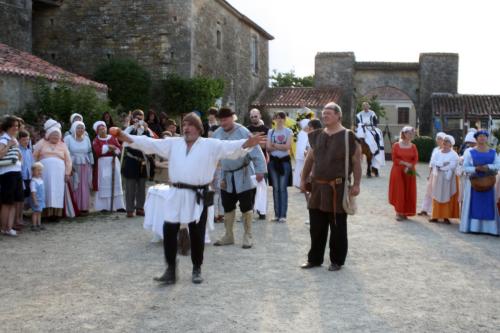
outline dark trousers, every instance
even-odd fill
[[[329,228],[331,231],[329,243],[330,251],[330,261],[339,265],[344,265],[348,249],[347,226],[347,214],[343,213],[336,213],[336,222],[334,222],[334,214],[332,213],[324,212],[317,209],[309,209],[310,225],[311,248],[308,254],[308,261],[316,265],[321,265],[323,262],[325,249],[328,236],[328,232]]]
[[[123,179],[125,184],[125,190],[126,212],[132,212],[136,209],[143,209],[144,207],[145,200],[146,182],[147,178],[128,178],[124,177]]]
[[[191,258],[194,267],[201,267],[203,261],[203,257],[205,241],[205,235],[207,215],[207,207],[204,207],[199,223],[193,222],[188,224],[191,247]],[[164,253],[167,265],[175,268],[178,245],[177,243],[178,237],[178,232],[180,227],[180,223],[169,223],[165,222],[163,227],[164,245]]]
[[[221,190],[221,199],[223,207],[225,212],[230,212],[236,209],[237,202],[239,202],[240,207],[240,211],[243,213],[253,210],[255,199],[256,189],[252,189],[239,193],[235,192],[231,193]]]

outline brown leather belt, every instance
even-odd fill
[[[336,206],[337,196],[336,185],[341,184],[345,181],[344,180],[341,176],[332,180],[323,180],[325,179],[312,178],[313,182],[320,184],[330,185],[333,191],[333,210],[334,222],[336,226],[336,218],[337,204]]]

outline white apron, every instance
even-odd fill
[[[252,177],[251,175],[252,181],[256,186],[256,193],[255,197],[254,210],[259,212],[259,214],[265,215],[267,210],[267,185],[265,180],[263,180],[259,182],[256,181],[256,177],[254,174]]]
[[[111,205],[112,185],[112,157],[109,156],[99,158],[98,163],[98,190],[95,197],[95,208],[97,211],[104,210],[109,210]],[[113,210],[124,209],[125,207],[123,199],[123,193],[121,181],[121,175],[120,171],[121,167],[119,157],[115,157],[115,174],[114,195]]]
[[[43,172],[43,178],[45,190],[45,207],[50,208],[64,208],[65,179],[65,165],[64,161],[58,158],[54,157],[48,157],[50,158],[45,158],[39,161],[44,165]]]

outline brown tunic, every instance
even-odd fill
[[[333,190],[331,186],[327,184],[319,184],[313,179],[328,180],[345,177],[345,129],[339,132],[331,135],[326,134],[323,130],[317,130],[308,134],[309,142],[314,154],[314,163],[312,169],[312,190],[308,205],[309,209],[318,209],[325,212],[333,212]],[[336,185],[336,213],[345,213],[342,203],[344,188],[344,184],[343,182]],[[350,131],[348,136],[349,144],[349,178],[352,173],[352,157],[354,156],[356,147],[356,141],[354,133]]]

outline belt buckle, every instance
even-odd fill
[[[334,181],[336,185],[343,183],[342,182],[342,178],[338,177],[340,178],[336,178]]]

